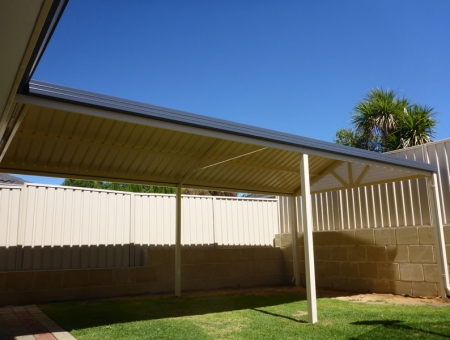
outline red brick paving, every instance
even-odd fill
[[[39,322],[23,307],[14,307],[13,312],[15,313],[19,320],[21,320],[24,325],[28,330],[36,339],[45,340],[55,340],[56,338]]]
[[[0,308],[0,339],[9,340],[9,339],[26,340],[38,339],[39,340],[63,340],[76,339],[65,331],[40,311],[38,307],[34,305],[29,306],[19,307],[4,307]]]

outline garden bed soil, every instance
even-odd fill
[[[449,306],[449,302],[443,302],[441,298],[435,297],[417,297],[389,294],[379,294],[375,293],[359,294],[326,289],[317,289],[317,298],[330,298],[357,303],[378,304],[409,305],[426,306],[426,305],[438,307]],[[306,296],[306,290],[304,287],[288,286],[259,286],[261,287],[241,288],[235,288],[211,290],[199,290],[182,292],[182,297],[196,297],[219,296],[227,295],[254,296],[281,295],[291,295]],[[173,297],[173,293],[166,293],[164,294],[149,294],[130,297],[127,295],[118,299],[131,299]],[[119,298],[109,298],[112,299],[117,299]]]

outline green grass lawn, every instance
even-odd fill
[[[403,306],[383,304],[365,304],[325,298],[318,299],[319,324],[312,325],[307,323],[307,305],[305,297],[291,294],[257,295],[251,296],[237,293],[206,296],[171,297],[118,299],[78,302],[56,303],[39,306],[46,314],[78,339],[271,339],[427,339],[441,339],[450,338],[450,305],[442,307],[426,306]]]

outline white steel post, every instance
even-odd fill
[[[181,185],[178,185],[176,189],[176,232],[175,237],[176,235],[175,246],[175,295],[179,297],[181,296]]]
[[[313,237],[312,210],[310,189],[309,166],[309,159],[307,154],[302,154],[300,164],[301,188],[302,214],[302,220],[304,237],[305,257],[306,281],[307,294],[308,312],[308,318],[310,323],[315,323],[318,321],[317,312],[316,290],[314,258]]]
[[[295,195],[289,198],[290,221],[292,240],[292,246],[293,266],[293,270],[295,283],[296,287],[300,285],[300,281],[298,261],[298,248],[297,221],[297,216],[296,199]]]
[[[450,295],[449,288],[449,280],[448,282],[449,275],[447,263],[447,257],[445,245],[445,237],[443,231],[443,227],[441,211],[438,182],[436,172],[430,177],[428,177],[427,183],[430,206],[430,213],[435,236],[435,248],[437,257],[437,261],[439,269],[440,283],[440,294],[443,300],[448,300],[447,296]]]

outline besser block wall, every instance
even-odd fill
[[[314,251],[317,286],[327,288],[365,293],[385,293],[400,294],[412,296],[439,296],[439,275],[435,249],[434,228],[426,227],[406,227],[313,232]],[[291,234],[278,234],[275,239],[275,243],[282,250],[283,258],[284,282],[291,282],[293,275],[292,248],[292,239]],[[305,274],[303,237],[301,233],[298,240],[298,257],[302,285],[305,283]],[[450,225],[444,228],[447,254],[450,254]]]
[[[117,268],[45,270],[7,272],[0,272],[0,305],[40,303],[53,301],[87,299],[150,293],[174,292],[175,262],[174,247],[161,247],[142,250],[142,267]],[[251,247],[246,248],[238,247],[229,249],[201,247],[184,247],[182,251],[182,265],[181,269],[182,285],[182,290],[227,288],[236,287],[248,287],[262,285],[278,285],[283,283],[282,262],[282,254],[279,248],[269,247]]]
[[[357,292],[369,292],[402,294],[414,296],[438,296],[438,280],[433,229],[429,227],[408,227],[403,228],[368,229],[318,232],[314,233],[314,248],[317,286]],[[44,270],[9,272],[0,272],[0,305],[39,303],[52,301],[97,298],[137,294],[174,292],[174,266],[175,256],[173,247],[145,248],[141,253],[141,266],[120,268]],[[227,288],[232,287],[248,287],[264,285],[292,284],[293,268],[291,234],[280,234],[275,237],[275,247],[242,247],[230,248],[186,247],[182,248],[182,290]],[[298,246],[298,253],[300,264],[301,282],[305,284],[304,253],[303,246]],[[447,243],[447,253],[450,254],[450,225],[444,228]],[[303,245],[303,238],[301,234],[297,244]]]

